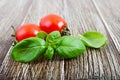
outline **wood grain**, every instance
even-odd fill
[[[0,39],[1,37],[0,42],[0,54],[1,54],[0,58],[0,62],[1,64],[7,52],[12,44],[12,39],[11,35],[15,33],[13,31],[11,27],[12,24],[15,28],[17,27],[21,24],[24,19],[24,18],[26,15],[32,2],[33,1],[28,0],[24,1],[20,0],[22,1],[11,0],[10,2],[6,0],[4,0],[0,1],[1,5],[2,4],[0,8],[0,33],[1,31]]]
[[[116,80],[120,79],[120,45],[120,40],[119,42],[120,36],[119,27],[120,23],[118,19],[116,22],[116,18],[120,18],[119,17],[120,0],[115,0],[114,2],[111,0],[105,0],[107,1],[101,0],[52,0],[51,1],[45,0],[11,0],[10,2],[7,0],[0,0],[0,33],[1,31],[0,40],[0,72],[0,80],[8,79],[11,80],[81,80],[85,79],[98,80]],[[10,26],[12,25],[15,26],[15,29],[20,25],[27,23],[32,23],[39,24],[40,18],[51,13],[55,13],[61,16],[66,20],[68,24],[68,28],[69,28],[72,35],[78,37],[77,34],[81,34],[84,32],[91,30],[95,30],[100,32],[106,36],[108,40],[108,42],[106,46],[99,49],[95,49],[87,48],[86,52],[82,55],[78,57],[73,59],[66,60],[59,58],[56,53],[52,61],[48,60],[47,60],[43,57],[33,62],[29,63],[21,63],[13,61],[10,56],[10,52],[13,46],[11,46],[12,44],[12,39],[10,35],[14,33]]]

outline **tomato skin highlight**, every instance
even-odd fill
[[[25,24],[21,26],[16,30],[16,40],[19,42],[24,39],[31,37],[35,37],[36,35],[40,30],[39,26],[35,24]]]
[[[63,18],[58,15],[54,14],[50,14],[46,16],[41,19],[40,24],[40,29],[48,33],[48,34],[52,32],[53,31],[57,31],[62,32],[62,28],[63,30],[66,26],[67,28],[67,24]]]

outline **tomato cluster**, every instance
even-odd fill
[[[62,30],[67,27],[67,23],[66,22],[63,18],[58,15],[54,14],[50,14],[48,15],[44,16],[46,17],[41,18],[39,25],[33,24],[26,24],[19,27],[18,28],[16,31],[16,38],[18,42],[24,39],[31,37],[35,37],[38,32],[40,31],[44,31],[49,34],[50,33],[53,31],[60,31],[58,32],[62,33]]]

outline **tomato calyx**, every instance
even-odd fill
[[[16,39],[16,35],[15,34],[16,30],[14,26],[12,24],[11,27],[14,33],[12,34],[11,35],[12,39],[13,37],[12,42],[13,42],[12,46],[15,46],[18,42]]]
[[[67,36],[71,35],[70,30],[69,31],[68,27],[66,27],[62,30],[61,35],[62,36]]]
[[[15,37],[15,34],[16,31],[13,25],[11,25],[11,27],[14,32],[14,34],[13,34],[10,36]]]

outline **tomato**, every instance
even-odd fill
[[[63,18],[58,15],[54,14],[50,14],[46,16],[41,19],[40,24],[40,29],[48,33],[48,34],[53,31],[57,31],[56,30],[60,32],[62,32],[62,28],[63,30],[66,26],[67,28],[67,24]]]
[[[39,26],[35,24],[25,24],[21,26],[16,30],[16,35],[15,33],[16,37],[16,38],[18,42],[24,39],[31,37],[35,37],[36,35],[40,30]]]

